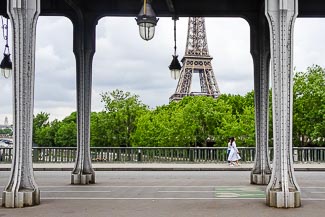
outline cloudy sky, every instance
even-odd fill
[[[134,18],[104,18],[99,21],[97,28],[97,36],[96,53],[94,57],[93,72],[92,111],[101,111],[104,107],[100,100],[100,93],[117,89],[130,92],[139,95],[141,101],[153,108],[160,105],[168,104],[168,100],[175,90],[178,81],[170,79],[168,67],[172,58],[173,50],[173,21],[169,18],[161,18],[157,24],[155,37],[150,41],[145,41],[140,38]],[[75,61],[72,49],[72,24],[67,18],[59,17],[39,17],[37,31],[35,94],[35,104],[34,113],[45,112],[50,113],[51,120],[57,118],[61,120],[72,112],[76,110],[76,102]],[[249,26],[245,20],[238,18],[206,18],[207,35],[210,54],[214,58],[212,62],[215,75],[221,92],[242,95],[253,89],[253,64],[249,49]],[[325,68],[325,44],[323,40],[325,36],[325,20],[312,18],[306,19],[298,18],[296,22],[294,42],[294,65],[297,71],[304,71],[309,66],[315,63]],[[3,124],[6,116],[12,123],[12,86],[11,81],[0,76],[0,124]],[[180,57],[184,56],[185,49],[188,18],[181,18],[177,23],[177,51]],[[199,85],[197,81],[193,86],[193,91],[198,91]],[[4,48],[4,41],[0,39],[0,49]],[[199,79],[194,77],[194,82]]]

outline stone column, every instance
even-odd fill
[[[269,123],[268,119],[269,111],[268,113],[269,101],[269,79],[270,43],[268,27],[267,21],[264,14],[264,3],[263,6],[263,13],[261,13],[257,19],[253,19],[250,24],[251,32],[251,50],[254,66],[254,86],[255,94],[254,92],[255,102],[255,127],[256,145],[255,160],[250,179],[251,184],[256,184],[263,185],[268,184],[271,176],[271,169],[269,161],[268,144],[268,133]]]
[[[77,0],[65,0],[72,8],[76,14],[72,15],[73,31],[73,48],[76,59],[76,66],[77,98],[77,137],[77,152],[75,165],[71,175],[71,184],[95,184],[95,173],[92,167],[90,152],[90,124],[91,102],[92,76],[92,63],[95,50],[95,42],[96,38],[95,35],[97,20],[95,17],[90,14],[85,13],[85,11]]]
[[[36,25],[40,10],[40,0],[8,0],[8,13],[11,21],[13,36],[13,110],[14,150],[11,171],[11,176],[8,184],[3,191],[2,206],[11,208],[20,207],[31,206],[40,204],[40,191],[34,179],[32,161],[32,131],[34,98],[35,54]]]
[[[273,169],[271,179],[266,190],[266,202],[268,206],[282,208],[301,207],[301,193],[298,185],[295,179],[294,173],[292,151],[292,101],[293,73],[292,60],[293,54],[292,50],[293,46],[293,36],[294,22],[297,16],[298,10],[298,0],[266,0],[266,6],[265,11],[269,24],[271,40],[272,79],[273,127],[274,149]]]

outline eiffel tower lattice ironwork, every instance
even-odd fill
[[[202,17],[190,17],[188,23],[188,28],[187,41],[185,55],[182,60],[183,66],[181,70],[180,76],[176,90],[174,94],[170,97],[170,101],[177,101],[181,100],[184,96],[198,96],[196,95],[210,96],[216,98],[220,95],[220,91],[217,83],[215,78],[211,62],[212,58],[209,54],[206,34],[205,23],[205,19]],[[191,92],[192,79],[193,73],[199,73],[201,92]]]

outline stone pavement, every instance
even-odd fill
[[[226,163],[93,163],[93,167],[95,171],[251,171],[254,163],[242,163],[238,166],[231,167]],[[34,163],[34,171],[70,171],[74,168],[74,163]],[[295,171],[325,171],[325,162],[323,163],[298,163],[294,164]],[[0,171],[9,171],[12,164],[0,164]]]
[[[265,185],[250,185],[250,171],[96,171],[96,184],[90,185],[70,185],[71,171],[35,171],[35,178],[41,192],[41,205],[19,209],[11,209],[0,207],[0,217],[7,217],[99,217],[229,217],[233,216],[250,217],[324,217],[325,191],[325,172],[301,171],[295,173],[298,182],[302,193],[302,208],[280,209],[265,206]],[[10,171],[0,171],[0,188],[7,186]]]

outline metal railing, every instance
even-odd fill
[[[199,147],[122,147],[91,147],[91,157],[93,162],[123,162],[166,163],[170,162],[195,163],[209,163],[226,162],[227,158],[226,147],[213,147],[209,148]],[[76,154],[76,147],[35,147],[32,151],[33,162],[42,163],[64,163],[75,162]],[[293,147],[293,160],[296,162],[325,162],[325,148],[321,147]],[[243,162],[253,162],[255,158],[255,147],[238,147]],[[12,162],[13,148],[0,148],[0,162],[7,163]],[[270,147],[269,152],[271,162],[273,157],[273,149]]]

